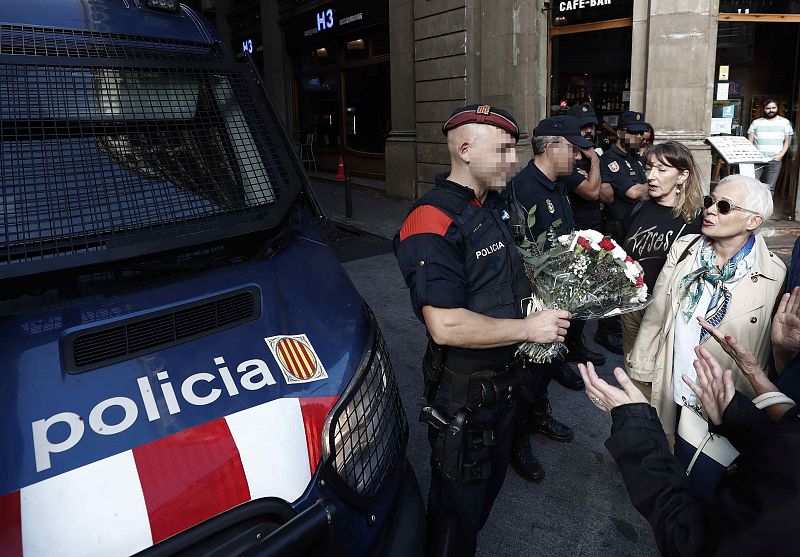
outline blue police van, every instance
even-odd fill
[[[421,553],[423,510],[417,482],[405,456],[408,427],[385,343],[371,313],[325,243],[321,213],[253,64],[236,62],[204,19],[175,0],[4,0],[0,6],[0,440],[0,555],[412,555]]]

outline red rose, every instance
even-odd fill
[[[591,247],[589,241],[585,238],[581,236],[580,235],[577,239],[577,244],[587,251],[591,249]]]
[[[628,255],[624,260],[625,263],[630,263],[634,262],[634,261],[632,257]]]
[[[604,238],[599,244],[600,248],[606,251],[612,251],[615,247],[614,243],[609,240]]]
[[[636,286],[639,287],[640,287],[645,284],[644,283],[643,276],[641,275],[637,277],[636,282]]]

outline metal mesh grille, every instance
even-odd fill
[[[211,45],[195,42],[77,30],[61,29],[6,24],[0,26],[0,54],[35,56],[70,57],[75,58],[143,60],[147,59],[193,61],[223,60],[223,51]]]
[[[236,68],[214,69],[155,69],[0,65],[0,265],[157,241],[166,237],[183,237],[261,218],[276,199],[288,179],[264,124],[250,96],[244,71]]]
[[[398,387],[393,374],[384,340],[379,336],[375,355],[364,380],[336,420],[334,439],[335,454],[333,464],[336,471],[346,484],[360,495],[370,497],[376,493],[402,450],[407,434],[407,424]]]

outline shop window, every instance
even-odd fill
[[[351,68],[344,71],[345,81],[345,130],[348,148],[357,151],[383,154],[387,136],[391,126],[391,118],[389,62]]]
[[[369,43],[367,39],[363,38],[354,38],[350,40],[347,40],[345,44],[344,57],[346,62],[361,60],[365,59],[369,57]]]
[[[371,36],[372,56],[388,55],[390,52],[389,31],[377,34],[372,37]]]
[[[551,114],[562,112],[566,107],[585,102],[590,103],[601,117],[605,115],[605,121],[612,126],[616,124],[617,116],[630,108],[630,69],[632,30],[629,26],[621,28],[552,36]],[[603,45],[598,49],[593,45]]]
[[[315,149],[337,149],[341,146],[340,131],[339,83],[338,72],[325,74],[310,74],[302,76],[299,99],[300,110],[299,117],[300,131],[304,140],[309,134],[313,135]]]
[[[330,43],[318,47],[312,50],[312,56],[315,66],[323,66],[336,64],[338,62],[337,57],[338,50],[336,43]]]

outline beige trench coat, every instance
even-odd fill
[[[677,412],[673,396],[673,374],[674,324],[679,308],[678,290],[680,279],[694,270],[697,250],[701,247],[702,241],[695,242],[682,260],[678,260],[698,235],[692,234],[677,239],[672,247],[654,288],[653,301],[647,308],[632,350],[626,357],[626,364],[630,377],[639,381],[652,383],[651,405],[655,407],[666,433],[671,434],[675,432]],[[725,334],[732,335],[754,353],[763,368],[768,361],[771,353],[770,333],[771,319],[775,305],[783,290],[786,271],[785,264],[769,250],[761,236],[756,236],[754,263],[749,274],[733,286],[731,304],[719,328]],[[702,344],[720,363],[723,369],[733,369],[736,388],[751,398],[755,396],[752,388],[735,363],[712,338]]]

